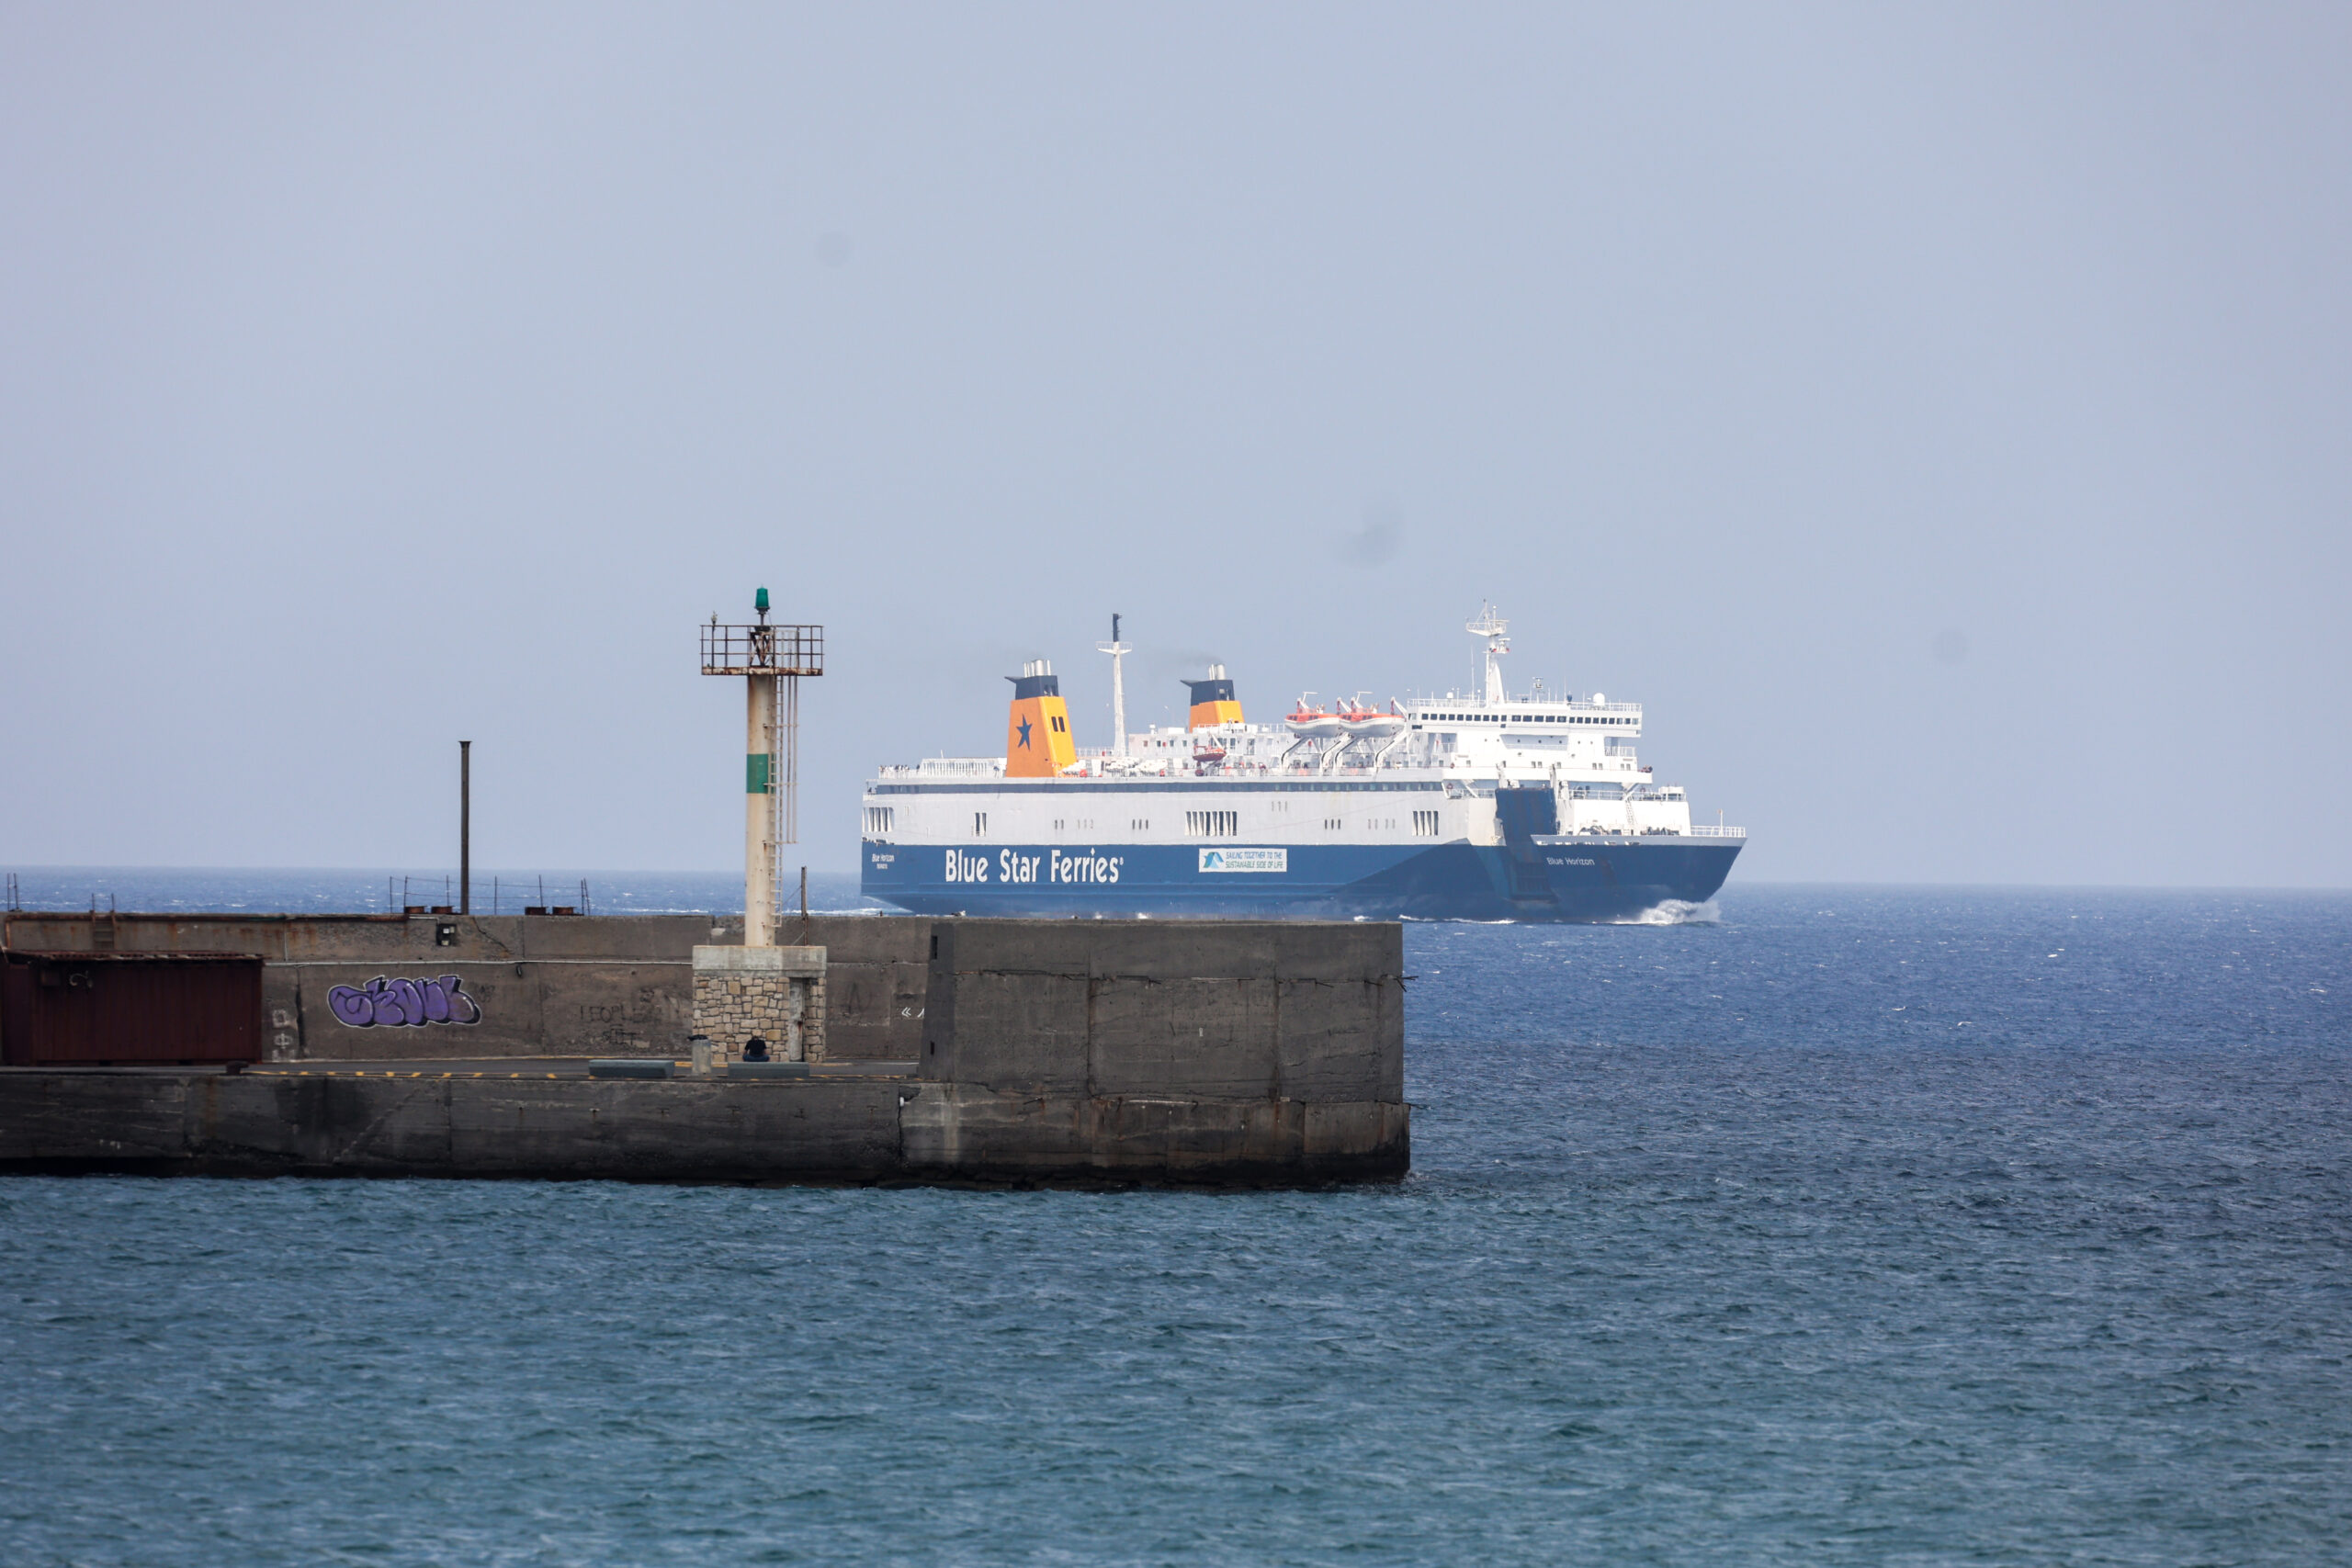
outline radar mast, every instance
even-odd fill
[[[1508,622],[1499,616],[1490,603],[1483,603],[1480,616],[1465,624],[1469,634],[1486,638],[1484,702],[1490,706],[1500,706],[1505,699],[1499,659],[1510,649],[1507,633]]]

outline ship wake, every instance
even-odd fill
[[[1694,902],[1668,898],[1623,920],[1612,923],[1660,926],[1720,923],[1720,910],[1713,900]]]

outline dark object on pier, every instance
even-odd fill
[[[259,956],[223,954],[9,952],[0,956],[0,1060],[10,1066],[141,1064],[191,1065],[260,1061],[263,1052],[263,961]]]

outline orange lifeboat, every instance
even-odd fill
[[[1352,738],[1383,739],[1396,735],[1405,728],[1407,722],[1402,716],[1392,712],[1385,712],[1376,707],[1342,701],[1340,716],[1344,731]]]
[[[1296,707],[1285,719],[1286,727],[1294,734],[1303,738],[1324,739],[1346,732],[1346,722],[1341,716],[1317,707],[1311,707],[1303,696]]]

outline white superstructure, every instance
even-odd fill
[[[1738,837],[1743,830],[1694,826],[1683,786],[1657,784],[1638,757],[1643,705],[1590,695],[1509,694],[1500,667],[1509,648],[1506,623],[1488,606],[1466,629],[1486,640],[1484,689],[1419,696],[1383,709],[1297,707],[1284,722],[1153,727],[1125,736],[1122,747],[1081,750],[1049,788],[974,789],[1006,775],[1002,758],[936,759],[877,771],[874,784],[960,784],[954,793],[867,792],[864,827],[867,838],[907,843],[1124,841],[1173,843],[1230,838],[1278,844],[1442,841],[1499,844],[1493,794],[1498,786],[1552,786],[1559,834]],[[1179,778],[1217,787],[1176,797],[1122,791],[1123,784]]]

